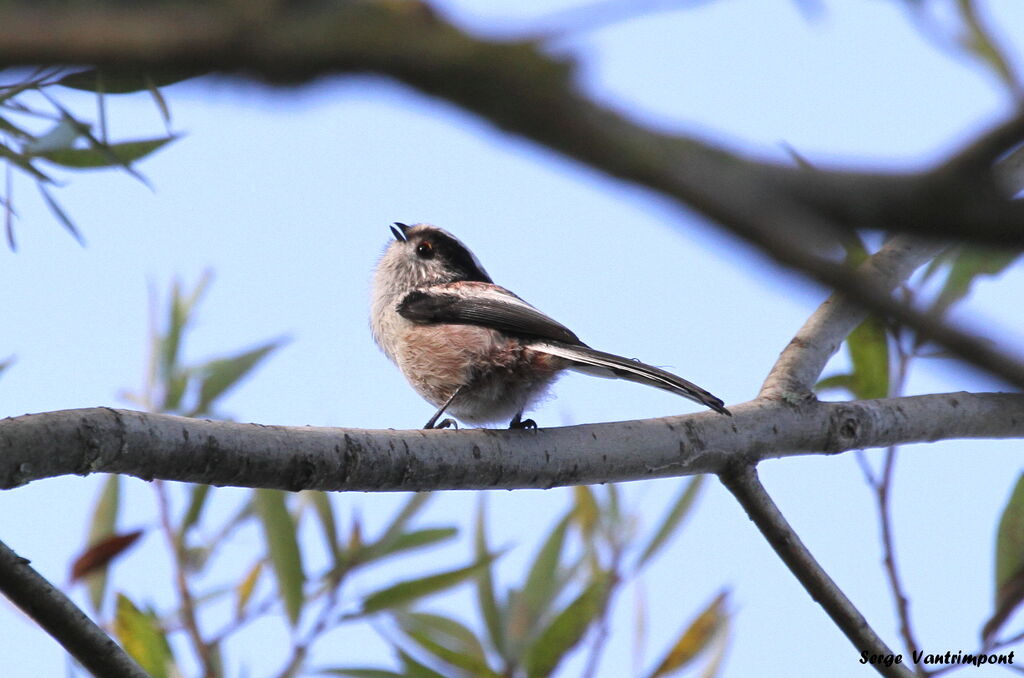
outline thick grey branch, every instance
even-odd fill
[[[25,560],[0,541],[0,591],[64,646],[71,655],[95,676],[106,678],[149,678],[147,674],[116,643],[61,592],[35,571]]]
[[[772,547],[816,602],[820,604],[829,616],[848,638],[858,651],[881,656],[894,654],[884,641],[877,635],[859,611],[814,558],[787,522],[760,482],[753,466],[743,465],[720,474],[720,479],[735,497]],[[911,678],[914,674],[906,667],[896,664],[890,666],[881,663],[872,665],[882,675],[894,678]]]
[[[783,351],[768,376],[761,390],[760,397],[790,397],[808,394],[830,358],[837,352],[844,339],[867,315],[865,308],[836,292],[828,298],[808,319]],[[865,279],[873,281],[880,291],[891,290],[908,279],[913,272],[940,252],[943,246],[935,241],[928,242],[901,236],[892,239],[862,265],[857,272]]]
[[[524,431],[481,429],[456,431],[406,431],[288,427],[208,421],[103,408],[82,409],[21,416],[0,421],[0,488],[11,488],[34,480],[68,474],[117,473],[144,478],[266,488],[377,491],[540,488],[719,472],[733,464],[804,454],[832,454],[850,450],[946,439],[1024,437],[1024,395],[954,393],[846,403],[803,402],[797,407],[783,401],[747,403],[732,407],[733,418],[709,413],[676,417]]]

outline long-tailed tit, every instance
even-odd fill
[[[664,370],[634,360],[589,348],[577,335],[493,281],[467,247],[448,232],[427,224],[408,225],[397,223],[391,227],[394,236],[378,263],[373,281],[371,319],[373,338],[421,396],[438,408],[424,428],[443,428],[454,423],[451,419],[437,420],[447,411],[466,423],[483,423],[510,419],[510,428],[536,428],[534,421],[521,419],[524,410],[541,397],[562,370],[571,369],[598,376],[624,379],[663,389],[703,404],[721,414],[730,415],[722,400],[694,384]]]

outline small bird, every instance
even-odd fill
[[[590,348],[574,333],[493,281],[470,250],[450,233],[433,225],[396,223],[390,227],[395,239],[389,242],[375,270],[371,296],[371,325],[374,339],[419,394],[438,409],[423,428],[444,428],[455,423],[452,419],[437,420],[447,411],[465,423],[485,423],[510,419],[509,429],[536,428],[536,422],[522,419],[523,412],[540,397],[563,370],[570,369],[597,376],[624,379],[670,391],[731,417],[722,400],[696,385],[669,372],[634,360]]]

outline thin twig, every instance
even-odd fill
[[[157,495],[161,526],[167,539],[173,565],[175,585],[179,596],[182,624],[192,644],[203,669],[203,675],[207,678],[217,678],[220,674],[209,645],[203,638],[199,628],[194,599],[188,584],[185,561],[186,557],[183,541],[178,536],[173,526],[166,486],[162,481],[158,480],[153,484]]]
[[[148,674],[116,643],[63,593],[31,567],[28,560],[19,556],[0,541],[0,591],[65,648],[69,654],[93,674],[105,678],[148,678]]]
[[[813,557],[781,513],[758,479],[754,465],[743,464],[719,474],[720,479],[736,498],[769,543],[815,601],[821,605],[832,620],[849,639],[857,651],[882,656],[894,654],[884,641],[875,633],[863,616]],[[882,664],[871,664],[880,674],[889,678],[911,678],[914,674],[899,663],[888,666]]]

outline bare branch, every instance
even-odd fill
[[[829,403],[809,401],[796,407],[784,401],[747,403],[732,407],[733,418],[707,413],[675,417],[524,431],[477,429],[454,431],[334,429],[216,422],[106,408],[71,410],[21,416],[0,421],[0,488],[9,488],[47,477],[103,472],[198,483],[291,490],[386,491],[539,488],[719,472],[740,460],[749,462],[805,454],[832,454],[855,449],[958,438],[1024,437],[1024,395],[952,393],[855,402]]]
[[[837,352],[843,341],[868,314],[863,307],[837,293],[829,297],[808,319],[783,351],[763,385],[760,393],[760,397],[801,397],[809,395],[829,359]],[[865,279],[872,279],[879,290],[891,290],[904,281],[919,267],[935,256],[943,247],[937,242],[928,243],[905,237],[897,237],[887,243],[860,267],[859,274]]]
[[[816,602],[822,605],[828,615],[845,634],[859,653],[867,651],[871,655],[890,655],[894,653],[869,625],[866,620],[836,584],[820,566],[785,519],[758,479],[755,467],[751,465],[741,465],[720,474],[720,479],[736,498],[772,547]],[[914,674],[901,664],[876,663],[871,665],[882,675],[892,678],[912,678]]]
[[[136,662],[65,595],[34,570],[27,559],[21,557],[0,541],[0,591],[61,644],[72,656],[94,675],[113,678],[148,678],[148,674],[140,668]]]

